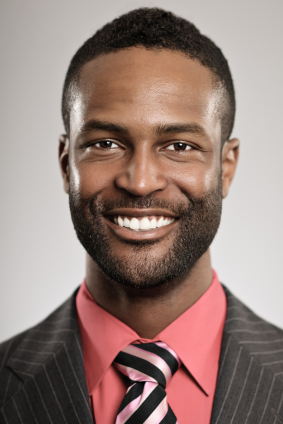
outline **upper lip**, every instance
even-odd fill
[[[120,216],[142,217],[149,216],[166,216],[174,218],[177,218],[177,215],[172,212],[167,210],[168,209],[159,209],[145,208],[141,209],[133,208],[117,208],[119,209],[114,209],[105,213],[106,216]]]

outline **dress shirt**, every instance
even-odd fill
[[[91,407],[96,424],[114,424],[121,403],[130,384],[129,380],[118,371],[113,362],[118,353],[130,343],[143,343],[161,341],[170,346],[178,355],[182,364],[166,388],[168,402],[177,417],[179,424],[209,424],[211,416],[214,395],[215,391],[222,335],[225,321],[227,307],[225,293],[214,271],[211,285],[199,300],[162,331],[152,340],[140,338],[135,331],[99,306],[89,292],[84,281],[80,288],[76,300],[77,311],[82,343],[85,372]]]

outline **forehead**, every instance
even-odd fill
[[[127,121],[137,124],[146,121],[150,124],[160,124],[170,116],[170,121],[191,120],[206,126],[220,120],[217,113],[219,97],[212,72],[196,61],[181,53],[163,49],[157,50],[136,47],[102,55],[84,65],[81,71],[77,86],[73,95],[74,101],[71,113],[71,132],[95,115],[95,119]]]

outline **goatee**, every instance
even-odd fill
[[[127,197],[102,201],[99,196],[85,197],[80,193],[71,188],[69,197],[69,201],[72,219],[77,236],[86,251],[108,277],[120,284],[133,288],[147,288],[159,286],[174,280],[190,270],[209,247],[218,229],[220,221],[222,204],[222,192],[220,177],[218,187],[208,192],[201,199],[190,196],[184,196],[184,202],[171,202],[165,199],[157,199],[153,196],[143,197]],[[115,208],[161,208],[170,211],[178,216],[178,229],[169,249],[164,256],[157,259],[151,254],[159,240],[149,241],[134,241],[128,240],[123,242],[131,246],[131,254],[117,257],[114,253],[105,227],[104,218],[108,211]]]

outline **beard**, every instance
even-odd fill
[[[84,197],[82,193],[70,188],[69,202],[72,220],[78,238],[87,252],[109,279],[128,287],[142,289],[160,286],[176,279],[191,270],[201,256],[206,252],[214,238],[220,223],[222,204],[222,190],[221,179],[219,178],[218,185],[215,189],[208,192],[201,198],[185,195],[183,202],[171,202],[165,199],[157,199],[153,196],[141,197],[128,196],[123,198],[101,201],[97,194],[90,197]],[[178,217],[178,229],[165,254],[160,257],[156,257],[156,249],[160,240],[143,241],[121,240],[121,242],[130,247],[124,255],[119,252],[119,257],[114,253],[109,236],[103,221],[108,212],[114,209],[114,208],[160,208],[169,210]],[[168,237],[172,237],[173,232]]]

